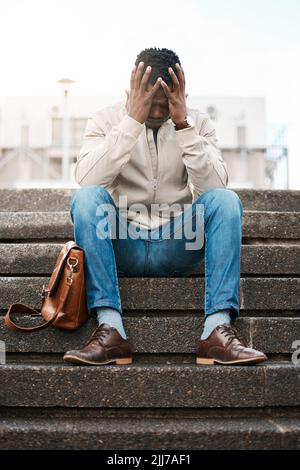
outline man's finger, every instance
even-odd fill
[[[169,98],[171,97],[171,93],[167,84],[162,80],[160,83],[160,84],[162,87],[168,99]]]
[[[130,82],[130,89],[133,89],[134,85],[134,78],[136,70],[136,66],[134,66],[131,73]]]
[[[177,70],[182,73],[183,77],[185,75],[184,72],[183,68],[181,68],[183,67],[178,64],[180,63],[176,63],[175,65]]]
[[[141,89],[145,91],[147,87],[148,82],[151,74],[152,69],[151,66],[147,66],[146,70],[142,78],[141,83],[140,85]]]
[[[134,87],[137,91],[139,89],[142,75],[143,73],[144,66],[144,62],[140,62],[135,73],[134,80]]]
[[[177,62],[176,65],[175,65],[178,72],[178,76],[180,84],[181,89],[184,90],[185,86],[185,77],[184,72],[182,68]]]
[[[128,108],[128,104],[130,93],[130,91],[129,90],[125,90],[126,95],[127,97],[125,105],[126,109]]]
[[[160,86],[162,79],[161,77],[158,77],[153,87],[150,92],[150,97],[152,98],[157,91],[160,87]]]
[[[168,70],[173,82],[174,87],[174,91],[175,90],[179,89],[180,86],[179,81],[177,77],[177,76],[171,66],[170,68],[169,66]]]

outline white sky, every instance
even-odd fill
[[[298,110],[300,105],[300,0],[173,0],[169,2],[156,0],[0,0],[0,39],[1,49],[0,96],[16,95],[55,95],[60,93],[56,80],[65,77],[75,80],[71,94],[84,95],[119,95],[127,88],[131,68],[138,52],[146,47],[169,47],[177,52],[184,68],[187,79],[187,92],[192,95],[225,95],[266,96],[269,123],[280,122],[288,124],[289,132],[288,140],[290,155],[290,189],[300,189],[300,122]]]

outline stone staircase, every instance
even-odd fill
[[[200,335],[204,293],[204,262],[200,271],[187,278],[119,278],[126,330],[136,350],[133,365],[125,366],[85,367],[68,365],[61,360],[64,351],[82,346],[95,326],[94,319],[76,332],[68,333],[51,329],[29,335],[19,334],[5,328],[0,318],[0,339],[6,343],[7,363],[0,366],[0,449],[291,449],[300,448],[300,366],[292,363],[293,342],[300,339],[300,191],[286,191],[236,190],[242,201],[244,209],[240,299],[241,315],[236,325],[248,344],[267,353],[270,361],[256,366],[196,366],[195,361],[195,348]],[[1,189],[0,194],[0,281],[1,317],[11,303],[22,302],[40,308],[39,293],[43,283],[47,282],[62,244],[73,237],[73,229],[68,210],[72,189],[7,190]],[[33,324],[38,320],[28,317],[28,324]]]

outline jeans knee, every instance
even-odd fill
[[[243,215],[243,206],[241,201],[237,193],[231,190],[227,189],[226,188],[227,194],[227,198],[228,204],[230,207],[232,211],[237,211],[240,216]]]
[[[81,187],[75,190],[71,199],[70,204],[70,209],[71,215],[76,207],[76,211],[82,212],[86,214],[91,210],[94,212],[99,204],[106,203],[110,204],[113,202],[111,197],[108,191],[103,187],[98,185],[89,186]]]
[[[223,210],[225,210],[228,215],[240,217],[243,215],[243,208],[242,203],[237,193],[229,189],[220,189],[220,193],[218,194],[218,198],[222,206]]]
[[[206,193],[204,193],[205,197],[210,199],[209,204],[213,204],[217,208],[219,208],[227,214],[233,217],[235,216],[240,217],[243,215],[243,208],[242,203],[237,193],[229,189],[225,188],[215,188],[217,189],[210,190]],[[204,201],[200,199],[203,195],[198,198],[199,203]]]

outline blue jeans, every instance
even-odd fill
[[[221,310],[230,310],[232,319],[239,317],[240,258],[241,254],[243,206],[238,196],[233,190],[219,188],[208,190],[196,199],[189,209],[186,220],[192,221],[192,229],[197,228],[196,221],[202,213],[196,210],[199,204],[202,209],[203,224],[197,224],[203,232],[201,249],[186,250],[186,243],[193,241],[190,236],[178,238],[174,236],[186,221],[179,216],[171,219],[170,223],[151,231],[141,230],[139,238],[120,237],[121,231],[128,231],[128,221],[120,213],[108,191],[99,185],[78,188],[74,193],[70,203],[70,212],[74,227],[74,240],[85,250],[85,263],[84,267],[87,304],[89,315],[94,316],[96,307],[111,307],[122,313],[122,308],[118,282],[118,273],[128,277],[178,277],[191,275],[199,267],[205,257],[205,317]],[[116,214],[117,223],[114,229],[115,236],[108,230],[109,236],[99,238],[104,223],[111,228],[111,216],[107,212],[97,215],[97,208],[104,204],[110,204]],[[169,230],[170,236],[166,238],[164,234]]]

